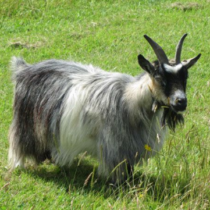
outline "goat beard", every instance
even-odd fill
[[[163,104],[155,100],[154,101],[152,107],[152,111],[155,112],[156,112],[157,109],[161,107],[164,108],[163,116],[162,117],[161,122],[161,126],[163,127],[167,125],[171,130],[175,131],[175,129],[178,123],[179,124],[184,124],[184,119],[182,114],[176,112],[171,108],[170,107]]]
[[[175,131],[175,129],[178,123],[179,124],[184,124],[184,118],[182,114],[178,113],[177,113],[174,111],[169,107],[165,108],[164,109],[164,110],[161,122],[162,126],[168,125],[168,126],[171,130]]]

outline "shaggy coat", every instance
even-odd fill
[[[37,164],[50,157],[54,163],[60,166],[70,166],[77,155],[86,151],[99,160],[98,175],[109,178],[114,182],[122,182],[132,172],[134,164],[140,160],[149,158],[159,151],[163,146],[167,125],[174,130],[177,123],[184,121],[181,112],[186,109],[187,103],[185,92],[187,77],[187,71],[198,59],[200,55],[185,62],[171,63],[166,60],[162,63],[161,53],[155,51],[155,47],[150,43],[151,38],[144,36],[153,48],[159,60],[151,64],[142,55],[138,56],[139,65],[146,71],[136,78],[126,74],[109,72],[104,71],[91,65],[83,65],[79,63],[56,60],[48,60],[32,65],[27,64],[22,58],[13,57],[12,62],[13,76],[15,81],[14,110],[14,115],[9,134],[9,161],[12,169],[18,166],[24,167],[25,159],[33,159]]]

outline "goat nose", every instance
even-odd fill
[[[182,106],[180,105],[184,106],[183,105],[185,106],[187,104],[187,100],[186,97],[178,97],[176,100],[176,104]]]

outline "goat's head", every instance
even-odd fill
[[[144,37],[149,43],[153,49],[158,59],[158,61],[151,63],[141,55],[138,56],[138,61],[140,65],[144,70],[148,72],[155,83],[161,90],[157,100],[160,103],[170,108],[173,112],[178,113],[186,110],[187,104],[187,100],[185,90],[186,92],[186,85],[188,74],[188,69],[192,67],[197,61],[200,58],[201,54],[200,54],[193,58],[185,61],[181,61],[180,56],[181,58],[181,53],[183,42],[187,34],[184,34],[180,40],[177,46],[176,51],[175,61],[169,61],[165,53],[161,47],[154,41],[146,35]]]

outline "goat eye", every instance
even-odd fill
[[[158,83],[164,88],[166,86],[166,82],[164,78],[162,76],[158,75],[156,75],[155,78]]]

